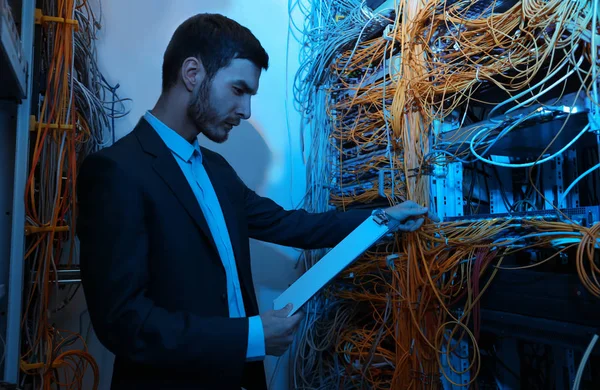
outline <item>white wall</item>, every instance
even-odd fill
[[[250,187],[287,208],[299,203],[305,191],[305,178],[300,149],[299,115],[292,109],[292,81],[297,68],[299,45],[291,38],[289,61],[286,78],[286,48],[288,21],[287,2],[279,0],[126,0],[102,0],[103,15],[102,30],[98,44],[99,65],[110,84],[120,83],[119,94],[133,99],[130,115],[116,122],[118,138],[130,132],[146,110],[152,108],[160,92],[162,55],[176,27],[187,18],[197,13],[212,12],[224,14],[250,29],[262,43],[270,57],[270,69],[263,74],[258,95],[253,99],[252,118],[233,131],[228,142],[223,145],[205,144],[224,155]],[[294,267],[299,251],[256,242],[252,242],[254,276],[261,310],[271,309],[272,301],[298,276]],[[101,389],[108,389],[112,366],[112,357],[92,336],[89,341],[91,352],[99,363],[102,374]],[[288,389],[287,364],[285,358],[280,364],[273,389]],[[286,82],[289,89],[289,133],[286,124]],[[266,360],[268,380],[275,365],[275,358]],[[79,319],[79,313],[69,316],[75,325],[69,329],[77,330]],[[75,307],[83,308],[81,297]],[[90,320],[87,316],[83,316],[84,323]]]

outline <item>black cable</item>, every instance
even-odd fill
[[[62,310],[68,306],[69,304],[74,298],[78,291],[81,284],[76,284],[78,285],[73,285],[69,286],[70,290],[71,288],[72,290],[71,294],[68,294],[68,297],[61,302],[61,304],[52,311],[52,315]],[[72,288],[75,287],[74,289]]]
[[[115,101],[117,96],[116,94],[116,90],[121,86],[118,82],[114,87],[115,88],[111,88],[112,95],[111,116],[111,126],[112,144],[116,143],[115,142],[115,105],[116,101]]]

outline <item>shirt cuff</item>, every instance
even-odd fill
[[[256,361],[264,359],[265,355],[265,342],[263,325],[260,316],[249,317],[249,326],[248,339],[247,356],[246,354],[247,361]]]

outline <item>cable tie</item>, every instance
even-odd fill
[[[58,232],[68,232],[69,230],[69,226],[50,226],[48,225],[39,227],[37,226],[30,225],[26,225],[25,230],[25,235],[27,236],[33,234],[43,233]]]
[[[75,31],[79,31],[79,25],[77,20],[71,19],[67,19],[60,17],[48,16],[44,15],[40,8],[36,8],[34,18],[35,24],[41,25],[49,22],[62,23],[74,26]]]
[[[53,124],[43,123],[37,122],[34,115],[30,115],[30,123],[29,130],[32,132],[47,128],[51,130],[73,130],[74,126],[71,124],[59,124],[55,123]]]

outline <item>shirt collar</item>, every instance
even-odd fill
[[[144,115],[144,117],[157,133],[169,149],[183,160],[188,163],[196,150],[197,153],[201,161],[202,155],[201,150],[197,139],[191,144],[180,135],[157,118],[148,111]]]

